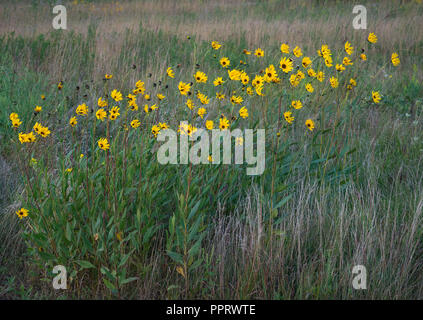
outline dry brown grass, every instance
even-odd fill
[[[420,66],[419,58],[423,55],[423,5],[408,1],[403,4],[397,0],[382,1],[367,4],[368,16],[368,30],[353,30],[352,23],[354,16],[352,12],[353,4],[327,1],[328,5],[322,7],[318,2],[298,1],[243,1],[239,0],[197,1],[186,0],[176,1],[163,0],[153,1],[131,1],[109,2],[100,1],[95,4],[68,3],[68,29],[65,33],[72,32],[86,34],[90,25],[96,25],[95,48],[95,69],[92,77],[100,77],[103,73],[119,70],[118,65],[119,55],[124,51],[136,61],[136,49],[140,26],[156,33],[160,31],[170,36],[174,35],[182,39],[189,35],[194,36],[199,40],[238,41],[252,50],[260,46],[267,49],[272,45],[274,49],[282,42],[300,46],[306,54],[313,55],[316,49],[325,43],[336,49],[347,40],[353,43],[359,51],[370,31],[375,32],[379,36],[378,55],[388,60],[392,52],[398,52],[401,57],[401,68],[405,74],[411,74],[414,66]],[[34,7],[27,1],[17,3],[9,2],[0,7],[0,34],[14,33],[29,38],[39,34],[47,34],[53,31],[52,24],[53,15],[51,6],[45,4]],[[69,74],[62,52],[66,50],[74,50],[73,45],[63,42],[59,51],[52,54],[48,59],[49,64],[40,66],[40,70],[47,72],[55,82],[63,79],[64,73]],[[159,66],[156,62],[148,67],[150,71],[162,71],[164,66]],[[155,51],[150,55],[166,57],[168,53]],[[125,34],[131,43],[125,43]],[[421,79],[423,73],[417,73],[417,77]],[[22,60],[23,66],[28,64]]]
[[[93,23],[98,25],[97,41],[98,55],[107,58],[114,54],[114,48],[121,44],[121,38],[112,34],[122,34],[126,29],[137,30],[141,22],[143,27],[155,31],[162,31],[182,37],[193,34],[200,40],[222,40],[238,38],[244,35],[248,45],[252,48],[283,42],[293,43],[313,51],[320,43],[339,44],[346,40],[357,42],[363,40],[368,32],[375,32],[379,37],[379,47],[388,54],[395,50],[413,55],[423,53],[423,23],[421,5],[410,2],[401,5],[401,1],[391,0],[368,4],[368,30],[353,30],[352,23],[354,16],[352,12],[353,4],[347,2],[343,5],[330,4],[319,14],[308,14],[315,11],[315,4],[311,4],[307,1],[269,1],[264,5],[259,2],[235,0],[227,1],[175,1],[162,0],[158,1],[137,1],[101,2],[94,4],[68,3],[68,31],[74,31],[78,33],[86,33],[89,24]],[[41,5],[36,8],[25,2],[3,4],[0,13],[0,34],[14,32],[19,35],[30,36],[41,33],[47,33],[53,30],[51,24],[52,19],[51,6]]]

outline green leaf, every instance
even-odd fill
[[[132,253],[131,251],[130,253],[126,254],[121,260],[121,261],[118,266],[118,268],[121,268],[124,264],[125,266],[125,264]]]
[[[75,262],[77,263],[84,269],[95,268],[95,266],[91,263],[89,261],[83,260],[79,260]]]
[[[188,256],[193,256],[198,252],[201,247],[202,236],[201,238],[200,236],[200,240],[199,238],[193,246],[192,246],[188,252]]]
[[[139,279],[138,277],[132,277],[125,279],[119,283],[122,285],[126,284]]]
[[[65,236],[68,241],[71,241],[71,231],[69,221],[68,223],[67,221],[66,226]]]
[[[198,209],[201,202],[201,200],[199,200],[191,210],[189,216],[188,215],[188,220],[189,220],[194,216]]]
[[[183,263],[183,259],[181,254],[171,251],[167,251],[167,254],[176,262],[182,265]]]
[[[292,197],[293,195],[291,194],[289,195],[284,198],[278,203],[277,203],[273,209],[275,210],[279,208],[289,201]]]
[[[113,291],[117,290],[116,289],[115,285],[113,285],[110,281],[105,278],[103,278],[103,281],[107,288]]]

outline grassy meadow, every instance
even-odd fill
[[[423,299],[423,70],[423,5],[421,1],[253,0],[62,1],[67,9],[67,30],[52,29],[54,1],[2,1],[0,7],[0,299]],[[169,128],[189,136],[199,129],[209,130],[266,129],[265,172],[256,176],[246,175],[247,164],[194,164],[162,165],[157,161],[158,137]],[[68,290],[56,290],[52,288],[53,266],[66,266]],[[354,4],[367,7],[367,30],[355,30],[352,26]],[[367,290],[355,290],[352,285],[354,265],[364,265],[367,270]],[[368,37],[371,32],[377,36],[377,42]],[[181,128],[179,121],[187,121],[189,125]],[[401,62],[392,58],[396,52]],[[222,84],[214,83],[221,76]]]

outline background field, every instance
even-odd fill
[[[368,67],[369,82],[377,81],[387,97],[378,107],[358,101],[354,107],[352,130],[348,132],[349,144],[357,149],[352,160],[357,166],[353,179],[346,187],[321,185],[307,170],[285,178],[297,183],[291,199],[281,208],[283,217],[271,238],[264,237],[268,232],[262,218],[266,209],[255,184],[236,199],[227,196],[214,209],[212,228],[204,240],[203,249],[207,258],[191,281],[189,295],[174,266],[164,258],[159,245],[137,271],[142,277],[120,293],[127,298],[243,298],[269,299],[376,298],[411,299],[423,298],[423,230],[422,226],[423,192],[423,136],[422,131],[423,81],[423,5],[417,1],[355,1],[366,6],[368,11],[368,30],[353,30],[352,25],[354,1],[155,1],[64,1],[68,11],[68,31],[52,31],[52,4],[47,1],[1,1],[0,18],[0,298],[103,298],[111,295],[100,289],[96,291],[82,279],[77,289],[64,293],[54,292],[49,284],[39,280],[39,273],[28,261],[15,213],[24,194],[21,175],[16,168],[17,160],[10,142],[12,137],[9,121],[9,112],[17,112],[28,120],[41,93],[54,97],[57,83],[61,80],[65,82],[64,94],[71,96],[76,86],[83,88],[85,95],[95,96],[94,88],[106,73],[112,73],[114,87],[122,87],[139,79],[148,80],[148,73],[164,75],[167,66],[181,64],[182,73],[190,74],[196,62],[205,68],[212,63],[204,58],[212,40],[222,41],[225,47],[240,52],[245,48],[261,47],[276,54],[282,41],[298,46],[313,55],[324,42],[336,51],[348,40],[358,48],[364,46],[368,32],[375,32],[379,38],[375,64]],[[368,291],[356,291],[351,288],[352,266],[363,263],[368,269]],[[394,75],[394,81],[385,81],[390,75],[377,71],[380,65],[386,63],[394,50],[401,56],[401,65]],[[194,41],[198,44],[196,57],[190,44]]]

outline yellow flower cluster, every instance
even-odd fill
[[[263,64],[265,52],[261,47],[253,50],[242,49],[245,58],[238,63],[231,61],[229,52],[223,52],[221,43],[212,40],[211,47],[216,52],[214,56],[224,73],[214,75],[211,81],[204,70],[197,70],[192,73],[193,82],[180,79],[175,84],[177,94],[189,111],[190,115],[209,130],[217,127],[225,131],[237,117],[247,119],[250,113],[247,107],[252,105],[252,99],[285,92],[290,89],[291,104],[282,113],[282,118],[289,124],[294,123],[296,110],[307,109],[310,99],[304,98],[303,93],[309,97],[315,94],[323,95],[329,90],[344,90],[353,91],[357,84],[357,80],[349,76],[357,73],[350,67],[366,62],[367,58],[363,48],[359,54],[350,42],[346,40],[341,56],[332,52],[328,45],[324,44],[317,50],[317,56],[307,56],[299,46],[293,46],[293,50],[287,42],[280,45],[281,56],[277,58],[278,64]],[[109,123],[118,119],[122,112],[122,120],[117,121],[124,129],[150,126],[152,135],[156,136],[162,131],[170,127],[166,122],[158,122],[163,115],[156,112],[155,122],[146,121],[153,118],[150,114],[161,106],[168,104],[168,97],[157,89],[165,81],[167,90],[176,76],[175,72],[181,65],[167,67],[163,72],[166,80],[160,80],[158,85],[154,83],[154,89],[146,89],[150,81],[136,80],[135,87],[125,96],[116,88],[97,100],[98,110],[91,109],[97,119],[107,123],[107,138],[100,138],[97,143],[100,149],[106,150],[110,148]],[[19,133],[19,142],[24,143],[37,141],[35,133],[44,138],[48,137],[51,133],[48,127],[36,122],[31,133]],[[75,114],[69,120],[69,124],[73,129],[78,125],[78,117],[88,117],[90,109],[86,103],[81,103],[76,107]],[[228,117],[223,114],[216,120],[211,119],[215,113],[210,109],[216,105],[232,108]],[[194,123],[179,127],[179,132],[190,135],[197,130]],[[13,128],[21,127],[22,122],[17,113],[11,113],[9,117]],[[382,94],[374,89],[367,100],[379,104],[382,100]],[[391,55],[392,66],[396,67],[400,65],[400,57],[396,52]],[[367,38],[371,46],[379,40],[374,33],[370,33]],[[250,66],[254,66],[252,59],[260,60],[260,70],[251,71]],[[307,119],[305,125],[311,131],[316,127],[312,119]],[[113,78],[113,74],[104,74],[106,86]],[[210,98],[210,81],[217,90]],[[142,99],[144,101],[141,114],[136,114]],[[40,113],[43,108],[37,105],[33,112]],[[64,84],[61,80],[57,86],[60,91]],[[300,91],[303,87],[301,96],[294,98]],[[271,85],[279,89],[271,91]],[[284,83],[286,77],[288,84]],[[196,68],[201,68],[197,63]],[[44,94],[41,99],[45,100]],[[126,108],[123,101],[125,98]]]

